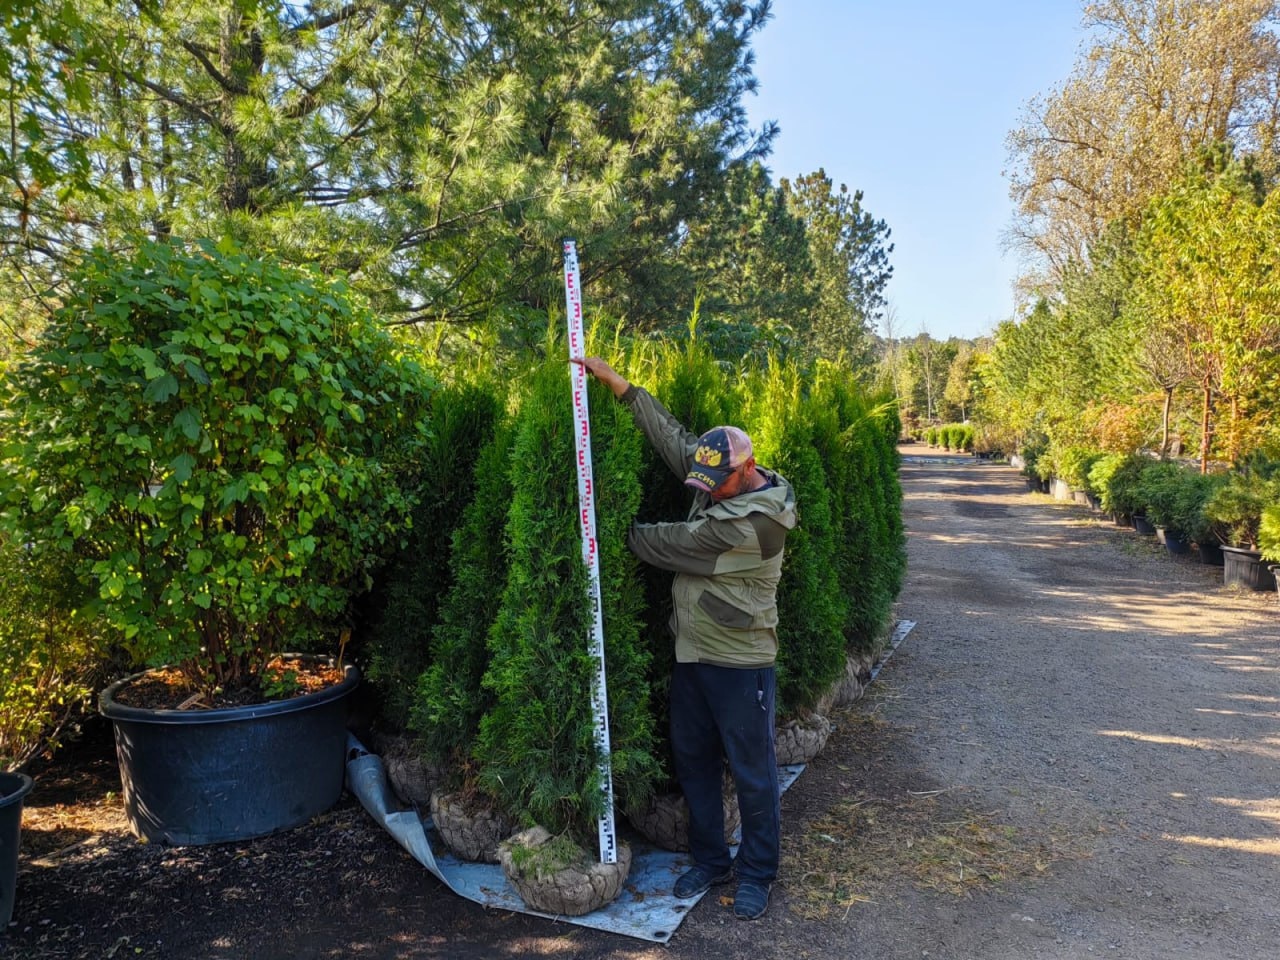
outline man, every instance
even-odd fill
[[[719,426],[698,437],[687,430],[647,391],[631,384],[602,360],[593,356],[579,362],[631,408],[637,424],[664,462],[695,491],[693,503],[685,522],[633,525],[627,545],[641,560],[674,573],[672,628],[676,658],[671,681],[671,731],[676,773],[690,810],[689,837],[694,866],[676,881],[673,893],[680,898],[692,898],[737,876],[734,915],[749,920],[763,916],[778,869],[780,845],[780,801],[774,740],[777,634],[776,589],[781,573],[785,537],[796,522],[794,490],[782,476],[756,465],[749,436],[737,427]],[[742,824],[742,838],[735,866],[724,838],[721,771],[723,757],[727,757],[737,792]]]

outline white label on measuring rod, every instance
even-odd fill
[[[587,372],[580,363],[569,363],[574,413],[580,527],[583,560],[587,570],[593,621],[589,646],[596,663],[596,674],[592,686],[592,700],[595,742],[597,749],[604,810],[598,822],[600,863],[616,863],[617,847],[611,767],[603,625],[595,515],[590,429],[587,395]],[[569,350],[570,358],[584,358],[584,334],[578,260],[575,241],[567,238],[564,242],[564,269]]]

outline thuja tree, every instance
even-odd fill
[[[512,450],[512,499],[505,530],[512,555],[501,606],[488,638],[492,660],[483,682],[496,701],[481,721],[476,753],[479,785],[511,813],[587,842],[603,803],[590,695],[595,669],[587,644],[592,619],[579,535],[572,417],[565,363],[550,360],[535,372],[522,398]],[[641,440],[627,411],[595,383],[591,390],[592,434],[614,785],[625,805],[639,805],[649,793],[654,775],[654,723],[647,700],[648,651],[640,641],[639,618],[643,602],[634,560],[625,548],[625,534],[640,504],[639,462]]]
[[[820,370],[809,399],[815,446],[829,474],[833,522],[840,530],[836,545],[836,568],[842,592],[848,597],[843,634],[850,653],[872,652],[889,618],[905,572],[905,544],[901,520],[901,492],[897,471],[896,439],[901,426],[893,404],[877,404],[853,384],[845,373],[832,366]]]
[[[803,385],[798,370],[773,364],[742,381],[741,387],[746,403],[745,417],[758,463],[777,469],[792,484],[803,522],[788,534],[782,577],[778,589],[778,687],[781,713],[794,714],[812,707],[839,675],[845,664],[845,646],[841,628],[846,617],[848,598],[837,581],[836,544],[841,531],[833,524],[827,474],[813,442],[813,427],[803,395]]]
[[[492,690],[481,685],[490,660],[486,638],[500,606],[509,563],[505,540],[506,516],[512,501],[511,459],[514,424],[506,415],[495,422],[490,439],[479,450],[474,469],[473,497],[464,510],[449,544],[448,561],[451,583],[439,606],[438,618],[430,630],[430,664],[416,680],[410,723],[428,757],[448,765],[456,786],[472,786],[470,755],[479,732],[480,719],[493,704]],[[430,559],[439,565],[441,558],[438,544]]]
[[[383,572],[367,605],[368,677],[381,693],[384,717],[397,728],[407,727],[418,677],[427,666],[431,632],[441,599],[451,584],[451,567],[442,561],[442,546],[449,543],[466,507],[472,501],[476,460],[500,413],[501,399],[491,382],[453,384],[434,392],[428,412],[429,431],[420,454],[411,470],[417,503],[411,515],[412,527],[406,545]]]

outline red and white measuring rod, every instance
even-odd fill
[[[598,821],[600,863],[615,863],[617,858],[617,846],[611,766],[604,642],[597,534],[595,515],[590,426],[587,395],[587,371],[581,363],[569,363],[572,388],[582,556],[587,569],[593,621],[589,647],[596,664],[596,673],[592,686],[592,709],[604,811]],[[567,239],[563,241],[565,288],[569,351],[570,358],[581,360],[584,356],[585,343],[578,259],[575,240]]]

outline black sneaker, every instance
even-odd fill
[[[725,868],[723,872],[717,873],[713,869],[700,865],[695,865],[676,880],[673,889],[673,893],[676,898],[687,899],[695,897],[703,893],[712,887],[725,884],[731,881],[733,877],[732,867]]]
[[[762,916],[767,910],[770,892],[770,886],[749,882],[743,882],[738,885],[734,900],[734,913],[737,918],[743,920],[755,920]]]

